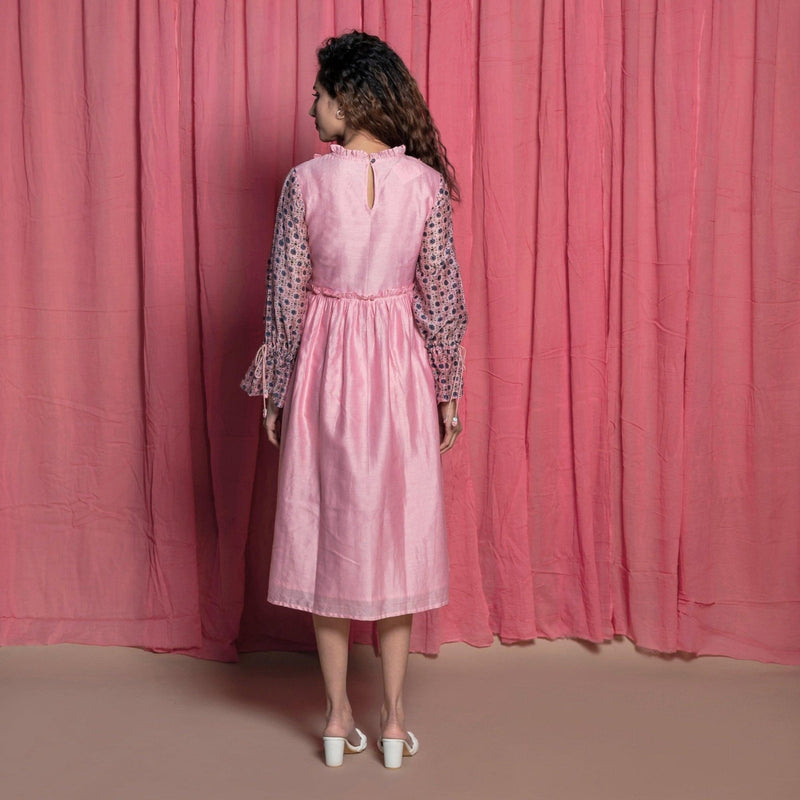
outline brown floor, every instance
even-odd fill
[[[347,757],[342,769],[325,768],[316,734],[321,727],[321,685],[315,656],[279,653],[247,655],[236,666],[130,649],[66,645],[0,649],[0,797],[4,800],[183,800],[274,798],[392,800],[396,798],[592,800],[798,800],[800,796],[800,668],[714,658],[684,659],[645,655],[623,640],[596,648],[572,641],[538,642],[532,645],[481,649],[449,644],[436,659],[412,655],[408,686],[409,719],[421,742],[421,752],[398,771],[385,770],[374,747],[380,667],[370,648],[359,646],[353,651],[351,693],[358,720],[372,742],[365,754]]]

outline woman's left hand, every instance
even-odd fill
[[[440,454],[443,454],[453,447],[458,436],[461,432],[463,427],[461,422],[457,415],[457,400],[446,401],[438,404],[441,436],[440,447]]]
[[[263,418],[262,423],[267,435],[269,442],[278,448],[280,447],[281,429],[282,413],[283,409],[278,407],[275,403],[274,399],[270,396],[268,400],[267,412],[266,417]]]

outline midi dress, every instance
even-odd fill
[[[373,620],[445,606],[448,598],[448,563],[437,403],[461,396],[463,383],[463,356],[460,346],[467,320],[459,267],[454,254],[450,195],[441,174],[398,147],[371,154],[332,145],[331,152],[296,166],[286,178],[277,209],[274,239],[267,272],[264,340],[241,385],[251,395],[270,396],[283,408],[275,525],[268,594],[269,602],[330,617]],[[367,205],[369,170],[374,175],[374,203]]]

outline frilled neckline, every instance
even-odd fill
[[[377,160],[401,156],[405,154],[405,145],[401,145],[376,152],[369,153],[362,150],[345,148],[338,144],[330,144],[331,154],[341,157],[352,159],[370,159]]]

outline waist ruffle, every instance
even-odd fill
[[[413,291],[413,284],[401,287],[394,287],[383,290],[375,294],[367,295],[361,294],[356,292],[342,291],[314,284],[309,284],[308,289],[310,293],[338,299],[351,299],[372,301],[411,294]]]

